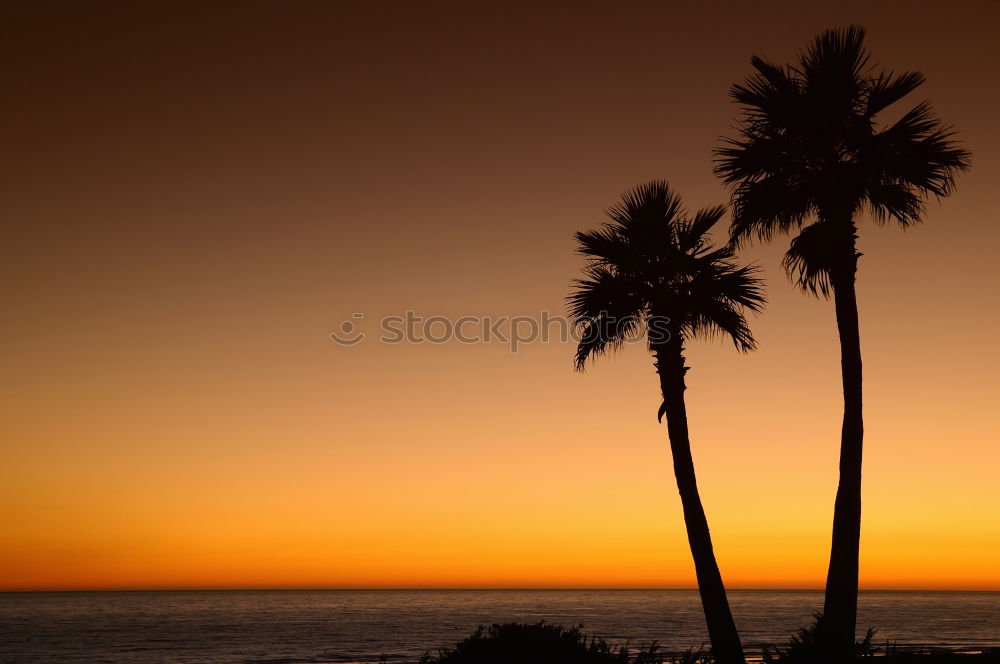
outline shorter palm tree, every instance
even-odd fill
[[[729,337],[741,352],[756,347],[743,312],[759,312],[766,301],[754,267],[736,265],[730,247],[713,247],[706,235],[725,213],[722,206],[703,209],[690,218],[682,208],[681,200],[664,181],[654,181],[630,190],[607,213],[610,219],[600,229],[576,233],[580,253],[588,258],[584,279],[574,281],[574,290],[568,298],[570,314],[581,335],[575,358],[576,369],[583,370],[588,360],[617,348],[645,331],[659,379],[662,397],[658,418],[666,417],[675,474],[713,653],[718,664],[735,664],[746,662],[713,550],[709,529],[698,491],[689,438],[685,401],[685,342],[696,337]]]

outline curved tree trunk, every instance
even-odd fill
[[[863,430],[862,405],[862,365],[855,283],[858,255],[855,250],[853,224],[850,241],[850,260],[832,271],[831,277],[840,342],[844,405],[840,459],[840,474],[834,513],[831,553],[826,586],[823,620],[823,631],[840,653],[850,653],[855,641],[856,629],[860,533]]]
[[[697,581],[706,619],[712,650],[717,664],[746,664],[740,640],[731,613],[721,575],[715,557],[707,521],[698,491],[688,432],[684,392],[686,388],[684,379],[685,371],[682,343],[672,340],[655,351],[656,365],[660,380],[675,475],[681,499],[689,544],[695,564]]]

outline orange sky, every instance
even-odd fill
[[[911,3],[748,4],[574,3],[518,8],[436,3],[83,3],[8,3],[1,9],[3,202],[0,440],[0,589],[196,587],[693,586],[693,576],[650,360],[639,346],[575,375],[570,344],[529,345],[513,356],[504,345],[334,345],[326,336],[357,311],[369,333],[383,314],[524,315],[558,311],[581,262],[573,254],[573,231],[594,225],[623,189],[648,179],[666,177],[694,208],[726,200],[711,171],[710,150],[736,117],[726,89],[746,75],[754,52],[784,62],[822,28],[861,22],[877,59],[891,69],[921,69],[930,79],[921,92],[957,128],[975,160],[952,199],[930,205],[926,224],[905,233],[864,223],[859,293],[866,376],[866,452],[862,565],[863,587],[1000,589],[1000,491],[996,418],[998,352],[996,180],[999,171],[997,1],[967,1],[912,9]],[[699,480],[723,575],[731,587],[820,587],[825,573],[839,438],[839,370],[832,304],[795,293],[778,268],[784,241],[745,253],[764,266],[772,303],[755,325],[761,350],[746,358],[720,343],[699,343],[690,350],[688,408]]]

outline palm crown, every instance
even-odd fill
[[[828,293],[830,273],[846,247],[853,258],[853,223],[853,215],[866,209],[879,222],[894,220],[905,227],[920,221],[928,195],[942,197],[951,192],[956,174],[969,166],[969,153],[956,145],[951,129],[941,124],[926,101],[916,105],[891,124],[878,123],[877,115],[925,82],[920,72],[895,73],[875,70],[864,47],[864,29],[854,26],[844,30],[831,30],[820,35],[791,68],[775,65],[755,56],[751,62],[757,73],[730,91],[743,110],[738,137],[716,150],[716,173],[733,186],[732,239],[738,244],[752,237],[768,239],[776,232],[800,227],[809,216],[818,218],[794,242],[783,264],[800,285],[813,292]]]
[[[574,289],[568,299],[571,318],[582,332],[575,359],[578,370],[584,367],[587,359],[618,347],[647,326],[650,345],[665,341],[663,328],[652,323],[667,323],[675,341],[698,336],[727,335],[740,350],[747,351],[756,346],[742,311],[760,311],[765,297],[754,267],[735,265],[730,247],[713,247],[706,235],[724,214],[723,206],[704,208],[691,217],[683,210],[681,200],[664,181],[653,181],[626,192],[621,201],[606,212],[610,220],[597,229],[576,233],[580,253],[588,258],[584,279],[574,280]]]

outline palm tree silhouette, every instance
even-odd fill
[[[706,208],[689,218],[681,206],[681,199],[662,181],[655,181],[630,190],[607,213],[610,219],[600,229],[577,233],[578,251],[588,258],[584,279],[574,281],[574,290],[568,298],[570,314],[581,335],[575,358],[576,369],[583,370],[587,360],[619,347],[645,330],[663,394],[658,419],[666,416],[674,469],[713,653],[720,664],[742,664],[745,660],[714,554],[707,520],[699,497],[689,438],[684,394],[685,386],[684,344],[692,337],[728,336],[741,352],[756,347],[742,311],[760,311],[765,300],[755,268],[736,266],[730,247],[714,248],[705,235],[725,213],[722,206]]]
[[[920,222],[927,196],[946,197],[952,190],[956,174],[968,167],[970,155],[952,140],[954,132],[939,121],[926,101],[916,105],[891,124],[878,122],[877,115],[921,85],[925,77],[916,71],[896,74],[875,69],[864,47],[863,27],[824,31],[801,55],[794,66],[778,66],[755,56],[751,61],[756,73],[731,91],[732,98],[743,108],[738,137],[716,150],[716,173],[733,187],[732,243],[739,244],[753,238],[769,240],[777,233],[800,229],[782,262],[790,277],[805,291],[826,297],[833,293],[840,342],[844,403],[840,469],[822,627],[831,645],[842,649],[854,646],[856,620],[861,502],[862,439],[862,368],[855,287],[858,253],[856,249],[856,216],[868,211],[879,224],[893,220],[905,227]]]

